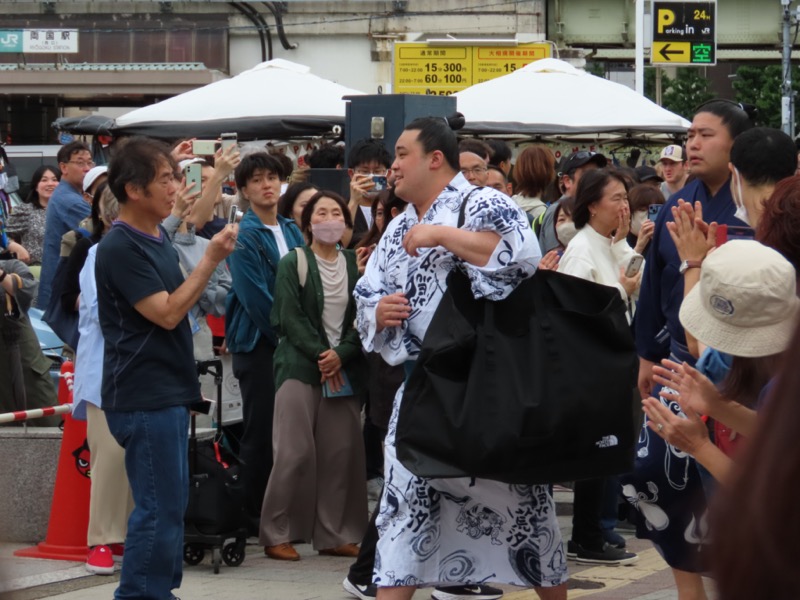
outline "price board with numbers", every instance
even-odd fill
[[[467,88],[475,84],[506,75],[534,61],[551,56],[550,44],[521,44],[513,47],[485,46],[433,46],[423,43],[396,43],[394,54],[394,74],[393,93],[406,94],[449,95]]]

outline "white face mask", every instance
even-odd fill
[[[575,236],[577,232],[575,225],[572,221],[567,221],[561,223],[556,226],[556,237],[561,244],[566,247]]]
[[[636,211],[631,218],[631,224],[630,229],[633,234],[638,237],[641,230],[643,224],[647,218],[647,211]]]
[[[311,231],[314,239],[327,244],[335,244],[340,241],[344,233],[346,226],[343,220],[329,220],[318,223],[311,223]]]
[[[735,184],[731,188],[732,197],[736,206],[734,217],[742,221],[748,225],[750,225],[748,212],[744,202],[742,189],[741,176],[738,170],[734,167],[733,179]]]

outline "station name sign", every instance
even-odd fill
[[[56,29],[0,29],[0,53],[78,53],[78,30]]]

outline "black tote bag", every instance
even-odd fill
[[[503,301],[475,300],[467,276],[458,268],[448,275],[448,287],[427,331],[418,360],[407,381],[398,420],[396,442],[398,459],[413,473],[426,478],[451,477],[476,477],[521,484],[547,483],[606,476],[631,470],[641,411],[636,386],[637,356],[619,290],[552,271],[538,271]]]

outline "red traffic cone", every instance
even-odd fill
[[[72,419],[71,414],[64,414],[64,427],[46,540],[34,547],[22,549],[14,552],[16,556],[37,558],[85,561],[88,553],[87,540],[90,494],[89,450],[86,435],[86,422]],[[72,403],[72,384],[74,367],[72,362],[66,362],[62,365],[58,396],[60,404]]]

